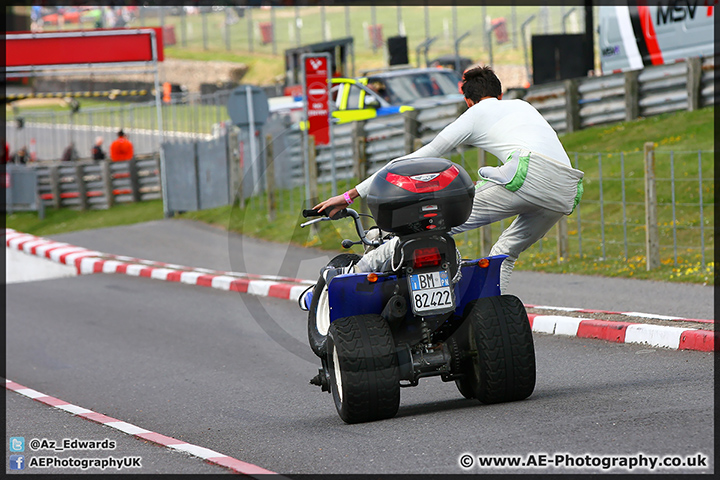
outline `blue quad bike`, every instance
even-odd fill
[[[357,211],[348,208],[330,218],[313,210],[304,210],[304,217],[319,216],[301,226],[348,217],[353,219],[360,241],[343,240],[343,248],[362,243],[367,252],[396,236],[392,255],[377,272],[345,273],[338,269],[355,264],[361,257],[355,254],[340,254],[331,260],[316,283],[299,298],[300,309],[308,311],[308,336],[310,346],[321,362],[321,367],[311,383],[331,393],[339,416],[346,424],[372,421],[394,417],[399,407],[401,387],[417,386],[422,377],[440,376],[443,381],[454,381],[461,395],[487,404],[523,400],[532,394],[535,385],[536,369],[532,332],[524,305],[516,296],[500,295],[499,274],[504,255],[463,261],[448,230],[465,222],[470,215],[475,189],[469,175],[458,165],[441,158],[417,158],[392,162],[378,172],[366,200],[377,226],[365,231]],[[329,268],[335,276],[325,274]]]

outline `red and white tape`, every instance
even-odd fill
[[[116,273],[215,288],[225,290],[297,301],[299,297],[313,282],[308,280],[202,269],[107,254],[6,229],[6,247],[76,267],[78,274],[105,273]],[[645,344],[655,347],[708,351],[714,351],[714,331],[639,323],[622,322],[549,315],[528,314],[534,332],[602,339],[615,342]],[[527,309],[531,307],[571,311],[590,314],[595,313],[617,314],[629,316],[713,324],[714,320],[689,319],[632,312],[613,312],[572,308],[526,305]]]
[[[209,463],[225,467],[234,472],[252,476],[276,473],[252,464],[233,458],[210,449],[172,438],[90,410],[42,393],[6,379],[6,389],[10,390],[39,402],[80,417],[109,427],[138,438],[158,444],[174,450],[181,451],[202,459]]]

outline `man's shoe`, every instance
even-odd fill
[[[338,267],[332,267],[328,266],[323,268],[322,275],[327,285],[335,276],[354,272],[354,266]]]

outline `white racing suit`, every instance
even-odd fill
[[[446,153],[461,143],[471,144],[487,150],[505,162],[499,167],[480,167],[471,215],[466,222],[450,231],[453,235],[517,215],[516,219],[503,232],[491,250],[490,255],[508,255],[501,267],[500,282],[501,293],[506,291],[513,268],[519,254],[545,235],[562,216],[571,214],[581,197],[583,172],[572,168],[568,158],[554,131],[534,108],[522,100],[501,101],[493,98],[480,101],[440,133],[432,142],[406,157],[435,157]],[[393,253],[398,238],[393,239],[367,254],[355,265],[355,272],[377,271]],[[361,196],[366,196],[372,176],[356,187]],[[535,143],[542,153],[526,147]]]

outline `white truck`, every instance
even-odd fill
[[[714,19],[716,0],[629,0],[622,5],[599,6],[598,41],[602,74],[605,75],[624,71],[641,69],[648,66],[672,63],[693,57],[714,55]]]

